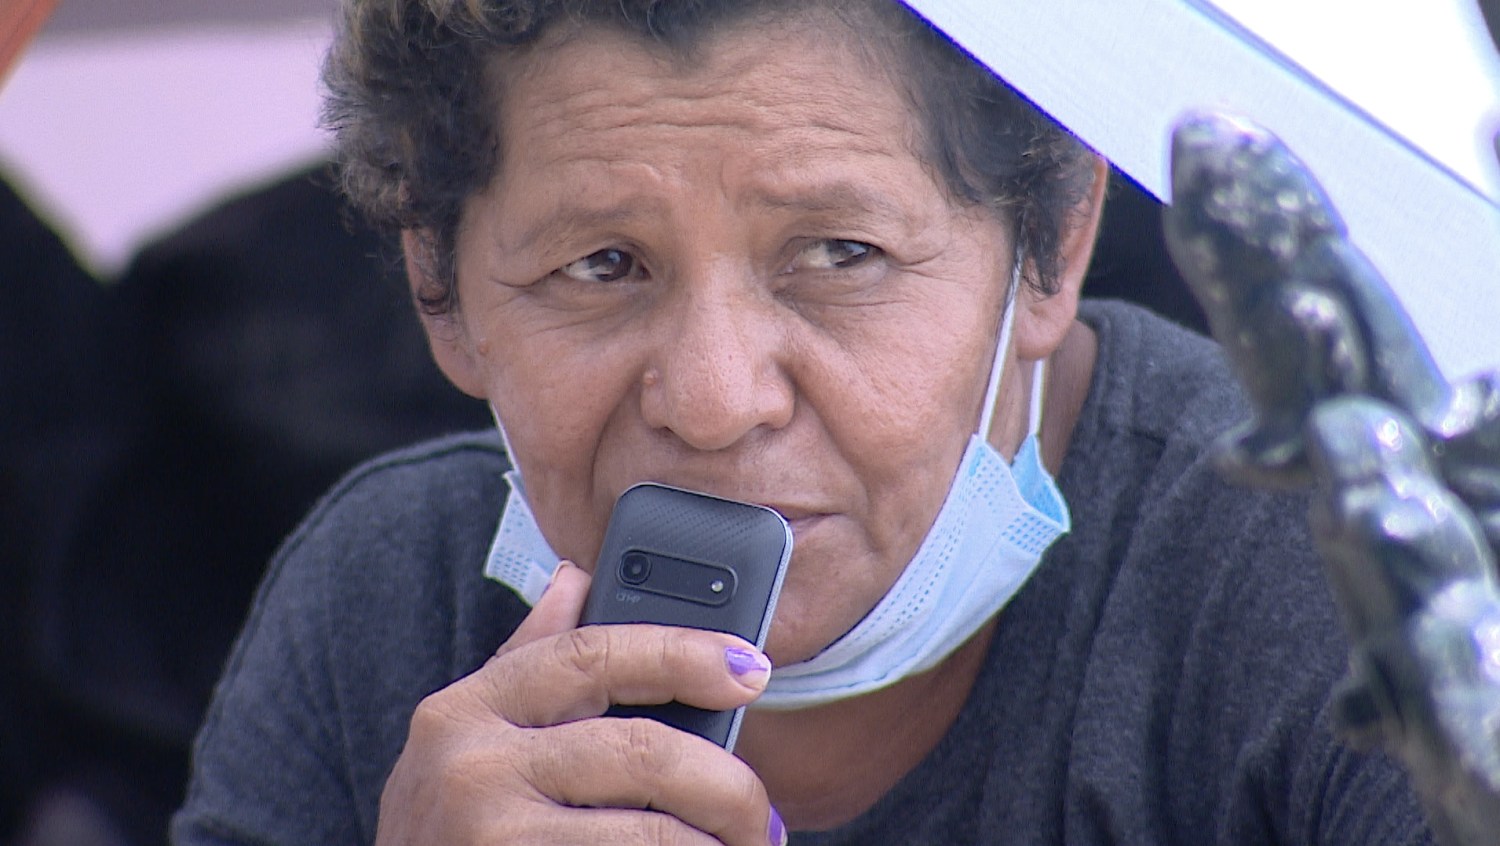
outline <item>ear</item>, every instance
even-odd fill
[[[1087,194],[1069,214],[1060,246],[1058,290],[1050,295],[1042,295],[1024,281],[1017,295],[1017,305],[1025,311],[1015,323],[1015,347],[1020,360],[1035,361],[1047,357],[1061,344],[1076,316],[1081,289],[1092,255],[1101,219],[1108,178],[1108,165],[1102,158],[1094,156],[1093,181]],[[1022,274],[1035,271],[1029,262]]]
[[[437,315],[421,312],[420,317],[434,359],[440,369],[453,384],[466,394],[482,399],[487,398],[487,383],[483,377],[482,350],[477,349],[460,317],[456,313]],[[432,277],[431,248],[430,235],[422,230],[409,229],[402,232],[402,244],[405,268],[414,301],[421,290],[429,290],[437,284]]]

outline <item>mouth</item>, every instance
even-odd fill
[[[830,516],[828,513],[771,504],[763,504],[768,508],[775,511],[787,521],[795,536],[799,535]]]
[[[670,486],[736,501],[757,505],[774,511],[787,522],[797,537],[828,518],[835,516],[834,512],[821,510],[815,505],[795,504],[761,498],[745,490],[737,491],[717,485],[705,485],[679,479],[659,478],[648,476],[647,480]]]

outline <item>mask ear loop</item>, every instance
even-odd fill
[[[509,462],[514,470],[519,474],[519,467],[515,452],[511,443],[497,407],[492,400],[487,403],[499,433]]]
[[[1029,417],[1029,435],[1036,438],[1040,447],[1040,432],[1045,400],[1045,387],[1048,359],[1044,358],[1034,363],[1032,374],[1033,379],[1030,402]]]
[[[989,439],[995,411],[995,406],[1004,366],[1005,356],[1009,349],[1015,316],[1015,305],[1017,290],[1020,283],[1024,254],[1019,245],[1016,250],[1014,264],[996,349],[983,402],[978,430],[978,434],[985,440]]]
[[[1041,437],[1040,432],[1045,402],[1047,366],[1049,362],[1049,357],[1045,357],[1033,363],[1031,392],[1029,405],[1028,436],[1035,438],[1039,450]],[[1021,267],[1021,256],[1018,249],[1017,263],[1015,271],[1016,279],[1012,284],[1013,289],[1018,284]]]

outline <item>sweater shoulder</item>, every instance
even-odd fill
[[[462,512],[484,500],[484,511],[498,516],[500,500],[494,497],[505,492],[503,475],[511,466],[496,432],[473,432],[436,439],[381,455],[356,467],[323,496],[287,544],[294,546],[311,534],[338,528],[352,520],[362,528],[398,517],[400,526],[409,530],[424,521],[445,520],[455,512]]]
[[[1251,411],[1220,347],[1212,339],[1181,327],[1136,306],[1120,302],[1096,301],[1082,304],[1079,315],[1094,330],[1099,342],[1099,361],[1091,391],[1102,425],[1159,442],[1186,438],[1201,448],[1224,430],[1249,416]]]

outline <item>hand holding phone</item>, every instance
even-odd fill
[[[494,657],[468,675],[422,699],[413,715],[408,737],[382,795],[377,844],[469,843],[480,831],[489,843],[697,842],[710,830],[716,842],[736,846],[765,846],[767,831],[780,831],[763,784],[748,764],[665,724],[627,726],[619,720],[597,720],[607,701],[659,702],[677,698],[711,709],[729,709],[752,700],[764,677],[740,677],[726,661],[727,650],[744,643],[734,635],[657,626],[577,626],[592,580],[584,569],[564,563],[554,575],[550,588]]]
[[[792,549],[792,534],[784,518],[768,508],[653,483],[642,483],[627,490],[618,500],[607,529],[580,624],[647,623],[680,626],[731,633],[763,649]],[[612,706],[606,716],[646,716],[706,738],[732,751],[743,710],[709,711],[673,702],[657,706]]]

